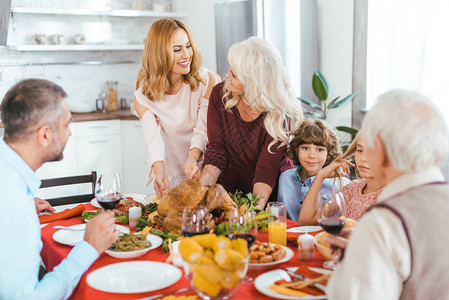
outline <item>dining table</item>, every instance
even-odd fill
[[[154,291],[138,293],[111,293],[98,290],[93,288],[87,283],[86,278],[88,274],[100,268],[113,264],[129,261],[144,261],[165,262],[169,256],[169,253],[163,252],[162,247],[158,247],[139,257],[131,259],[120,259],[111,257],[105,253],[101,254],[99,257],[82,276],[78,284],[69,299],[136,299],[143,298],[162,293],[175,292],[183,288],[189,288],[191,285],[189,280],[185,277],[183,268],[180,268],[183,275],[180,280],[168,287]],[[80,216],[76,216],[71,218],[52,222],[41,228],[41,235],[43,246],[41,253],[41,257],[48,273],[60,263],[63,259],[67,257],[72,247],[57,242],[53,239],[53,235],[58,229],[52,228],[57,225],[64,226],[70,226],[84,223]],[[324,259],[318,251],[314,248],[314,259],[306,261],[298,260],[298,249],[293,238],[289,237],[287,246],[293,250],[294,254],[290,260],[275,266],[272,269],[304,266],[322,268]],[[257,290],[254,284],[242,284],[232,299],[272,299]],[[263,233],[260,229],[257,235],[257,240],[261,242],[268,242],[268,229]],[[253,270],[249,267],[247,275],[254,278],[270,270]],[[297,222],[291,220],[287,220],[287,228],[298,227]],[[97,208],[86,202],[84,210],[96,210]],[[195,295],[194,291],[176,294],[178,295]]]

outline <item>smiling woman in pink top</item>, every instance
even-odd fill
[[[201,159],[207,143],[206,120],[207,116],[208,98],[213,87],[218,80],[218,75],[203,68],[201,56],[197,49],[190,33],[186,26],[177,19],[169,18],[163,18],[153,23],[146,38],[142,59],[142,66],[137,77],[133,111],[141,119],[148,156],[147,164],[151,165],[147,180],[147,185],[154,179],[154,186],[159,199],[169,190],[169,180],[179,175],[184,175],[189,178],[199,178],[201,174],[198,163]]]

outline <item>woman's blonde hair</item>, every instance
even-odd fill
[[[338,157],[341,155],[341,149],[336,130],[333,128],[326,122],[320,119],[312,120],[314,119],[306,119],[301,124],[294,134],[294,136],[290,144],[288,155],[295,165],[299,165],[300,164],[298,155],[299,147],[305,144],[311,144],[324,147],[326,148],[328,152],[326,161],[323,167],[325,167]]]
[[[291,132],[298,127],[302,120],[303,114],[300,103],[295,96],[282,62],[282,59],[278,50],[265,40],[256,37],[252,37],[242,42],[232,45],[228,54],[228,62],[234,73],[244,86],[244,95],[253,110],[266,114],[264,122],[264,126],[268,133],[273,139],[268,148],[271,153],[271,147],[279,142],[279,147],[288,144]],[[229,112],[240,100],[241,95],[231,92],[230,88],[230,84],[227,80],[223,87],[225,107]]]
[[[146,38],[142,58],[142,65],[137,77],[136,84],[136,90],[141,86],[142,93],[151,101],[156,101],[161,99],[169,88],[171,83],[168,76],[173,64],[173,37],[176,31],[180,29],[184,30],[186,33],[193,51],[191,62],[190,72],[182,77],[183,82],[189,84],[191,90],[193,91],[197,89],[199,82],[204,83],[198,72],[202,65],[202,58],[187,27],[179,20],[172,18],[162,18],[151,25]]]

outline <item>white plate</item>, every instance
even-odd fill
[[[139,202],[145,205],[149,204],[150,202],[146,200],[146,196],[142,194],[123,194],[124,199],[125,198],[127,197],[131,197],[137,202]],[[99,204],[97,200],[95,198],[90,201],[91,205],[98,208],[102,208]]]
[[[289,247],[281,246],[281,247],[285,249],[286,253],[286,255],[281,259],[277,261],[266,263],[249,263],[249,268],[253,270],[265,270],[270,268],[274,266],[288,261],[294,256],[294,252]]]
[[[149,251],[158,247],[162,244],[163,240],[158,236],[152,234],[148,234],[147,236],[147,240],[151,243],[151,247],[146,248],[144,249],[133,251],[120,252],[116,251],[106,250],[105,252],[112,257],[122,259],[126,259],[135,258],[141,256],[145,254]]]
[[[322,230],[322,227],[320,226],[298,226],[300,227],[295,227],[287,229],[287,232],[296,233],[307,233],[316,232]]]
[[[165,288],[175,283],[181,278],[182,274],[180,269],[169,264],[159,262],[147,261],[131,261],[108,265],[92,272],[87,275],[87,284],[93,288],[99,290],[112,293],[136,293],[153,291]]]
[[[263,294],[275,298],[279,299],[300,300],[325,299],[326,299],[326,296],[317,296],[307,295],[302,297],[290,296],[278,293],[267,288],[276,281],[284,279],[283,275],[285,272],[281,270],[274,270],[269,272],[264,273],[258,276],[254,282],[256,289]],[[319,273],[327,274],[332,272],[332,271],[319,268],[309,268],[312,270]],[[325,289],[325,286],[317,284],[320,288]],[[287,268],[294,271],[298,268],[296,267],[292,268]]]
[[[85,231],[84,230],[76,231],[74,231],[61,229],[56,231],[53,235],[53,240],[54,240],[59,243],[66,245],[73,246],[77,243],[83,240]],[[128,233],[130,232],[128,228],[123,226],[116,225],[116,229],[120,231],[122,233]],[[86,225],[87,224],[77,224],[79,225],[68,226],[68,227],[76,229],[85,229]]]

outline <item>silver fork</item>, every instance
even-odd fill
[[[182,289],[170,292],[163,293],[147,297],[139,299],[140,300],[148,300],[160,298],[167,296],[176,294],[186,292],[194,290],[191,288],[184,288]]]
[[[72,231],[85,231],[85,228],[74,228],[63,226],[57,226],[59,225],[55,226],[54,225],[53,229],[60,229]]]

